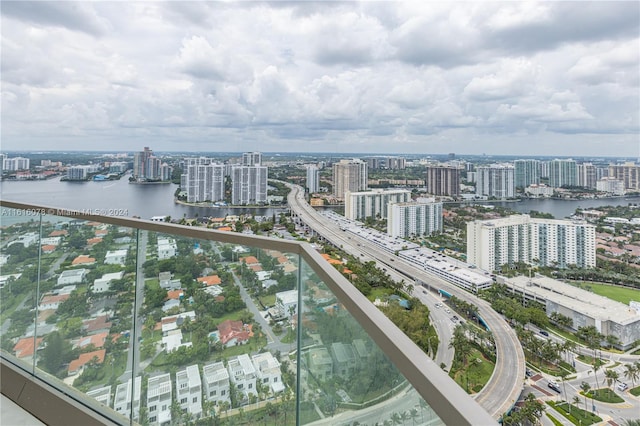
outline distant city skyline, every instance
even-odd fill
[[[2,151],[135,151],[149,145],[157,152],[284,152],[436,155],[442,154],[640,158],[640,4],[636,2],[347,2],[237,3],[215,2],[9,2],[2,4]]]

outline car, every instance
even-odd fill
[[[623,391],[625,391],[628,387],[627,383],[622,382],[618,382],[617,386],[616,386],[618,390]]]
[[[540,330],[539,333],[544,336],[549,337],[549,333],[545,330]]]
[[[548,384],[548,387],[559,393],[561,393],[561,390],[559,386],[556,382],[552,381],[551,380]]]
[[[527,368],[525,373],[527,377],[531,377],[535,374],[534,373],[532,370],[528,369]]]
[[[459,319],[455,314],[452,318],[457,321]]]

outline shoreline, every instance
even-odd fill
[[[257,205],[241,205],[243,206],[235,205],[227,205],[221,206],[215,205],[211,205],[208,203],[190,203],[183,201],[174,198],[174,203],[182,205],[191,207],[204,208],[209,208],[218,209],[216,208],[225,209],[279,209],[285,209],[289,208],[288,205],[279,206],[271,205],[265,205],[261,206]]]

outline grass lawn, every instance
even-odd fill
[[[582,362],[592,366],[594,365],[594,358],[590,356],[583,355],[579,355],[575,358]],[[598,357],[597,359],[597,365],[600,366],[604,365],[607,362]]]
[[[640,386],[638,386],[629,390],[630,393],[635,396],[640,396]]]
[[[626,287],[613,286],[611,285],[588,282],[575,281],[570,283],[575,286],[592,291],[594,293],[628,305],[631,300],[640,301],[640,290]]]
[[[379,298],[383,299],[394,293],[390,289],[379,287],[374,287],[368,297],[371,301],[373,301],[377,298]]]
[[[259,297],[260,302],[266,307],[270,307],[275,305],[275,294],[273,295],[264,295]]]
[[[593,399],[601,402],[612,403],[621,403],[625,401],[612,390],[608,388],[601,388],[594,390],[590,391],[586,396]],[[583,392],[580,393],[584,396]]]
[[[491,361],[485,358],[477,349],[473,349],[467,360],[467,366],[462,366],[454,364],[449,374],[459,385],[469,393],[477,393],[486,384],[494,370],[495,364]],[[476,362],[479,358],[480,362]]]
[[[571,406],[565,402],[558,404],[552,401],[547,401],[547,405],[548,404],[553,407],[565,417],[569,420],[576,425],[583,425],[587,426],[596,423],[601,422],[603,419],[596,415],[572,405]]]
[[[551,414],[547,413],[546,414],[546,415],[551,421],[554,425],[555,426],[562,426],[562,423],[559,421],[554,417]]]

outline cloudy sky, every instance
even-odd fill
[[[2,150],[137,150],[146,145],[157,151],[272,151],[548,155],[640,156],[640,2],[614,2],[344,2],[104,2],[2,1],[1,81],[2,85]]]

